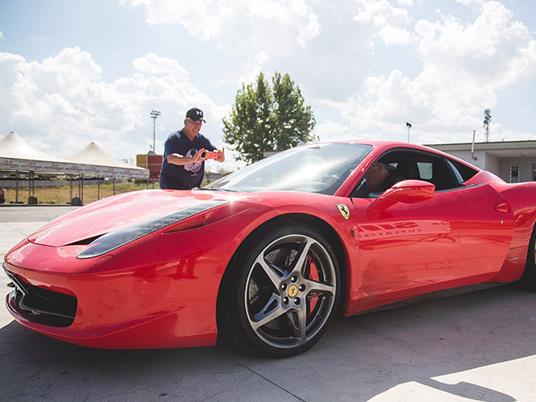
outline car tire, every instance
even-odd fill
[[[526,264],[524,273],[520,281],[521,286],[527,289],[536,290],[536,224],[534,227],[529,245]]]
[[[314,228],[291,220],[277,222],[264,227],[252,236],[242,245],[230,267],[225,279],[222,305],[224,310],[220,318],[221,328],[225,333],[224,338],[231,340],[243,349],[273,357],[286,357],[301,353],[312,347],[322,336],[335,313],[339,302],[342,281],[337,257],[332,247],[324,235]]]

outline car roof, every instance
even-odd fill
[[[376,152],[382,152],[389,149],[398,148],[408,148],[432,153],[454,160],[479,172],[481,169],[464,160],[452,155],[433,148],[416,144],[400,141],[379,140],[361,139],[350,139],[348,140],[322,141],[316,143],[320,144],[335,143],[360,144],[369,145],[374,147]],[[310,145],[314,143],[309,143],[306,145]]]

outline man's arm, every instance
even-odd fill
[[[177,153],[172,153],[167,156],[167,162],[171,164],[178,165],[184,165],[190,163],[197,162],[201,160],[201,153],[205,151],[204,149],[201,149],[197,151],[195,155],[191,157],[183,156]]]

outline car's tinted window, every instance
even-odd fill
[[[464,182],[468,180],[474,176],[477,172],[476,170],[469,167],[463,164],[458,162],[451,159],[448,159],[455,167],[460,174]]]
[[[207,186],[206,188],[248,192],[257,191],[300,191],[327,194],[334,194],[351,173],[371,150],[372,146],[364,144],[332,143],[322,143],[302,146],[285,151],[262,160],[221,179]]]

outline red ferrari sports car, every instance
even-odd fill
[[[347,316],[421,296],[428,293],[486,283],[520,282],[530,287],[536,286],[535,245],[536,183],[507,184],[495,176],[439,151],[405,143],[366,141],[360,142],[307,144],[273,156],[238,171],[206,187],[190,191],[152,190],[127,193],[97,201],[55,220],[16,245],[5,256],[4,268],[15,289],[6,297],[7,308],[19,323],[37,332],[71,343],[98,348],[163,348],[214,345],[219,335],[236,341],[246,349],[274,356],[289,356],[306,350],[318,341],[337,311]]]

